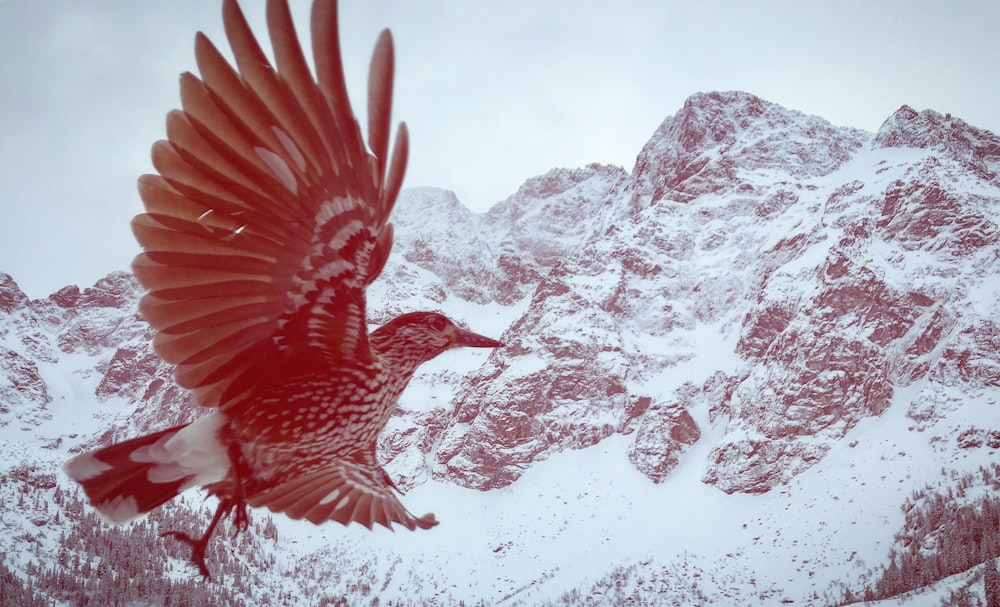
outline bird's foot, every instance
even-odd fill
[[[234,525],[237,532],[246,528],[249,523],[246,503],[241,499],[237,500],[231,499],[223,499],[220,503],[212,520],[203,535],[197,539],[193,538],[187,534],[176,531],[168,531],[160,533],[161,537],[172,537],[189,545],[192,551],[191,560],[205,579],[210,579],[210,574],[205,559],[208,543],[219,522],[236,507],[238,512],[234,516]]]
[[[200,538],[196,539],[184,533],[176,531],[167,531],[160,534],[161,537],[172,537],[188,545],[191,549],[191,561],[198,569],[204,579],[210,579],[210,574],[205,559],[205,555],[210,534],[211,533],[207,533]]]
[[[220,521],[231,514],[233,527],[237,534],[247,529],[250,523],[249,512],[249,507],[244,498],[245,493],[242,480],[246,477],[245,465],[235,444],[230,444],[229,455],[235,476],[231,497],[222,498],[208,527],[202,536],[196,539],[185,533],[174,531],[161,532],[161,537],[172,537],[190,546],[192,551],[191,560],[205,579],[209,579],[210,575],[205,559],[208,543]]]
[[[244,481],[249,475],[245,461],[237,444],[231,443],[228,450],[228,454],[235,477],[232,497],[221,504],[227,505],[227,509],[235,509],[233,516],[233,525],[237,533],[244,531],[249,527],[249,508],[244,499],[245,494]]]
[[[230,507],[234,509],[232,523],[236,533],[244,531],[249,527],[250,522],[249,511],[249,507],[243,499],[237,499],[239,500],[234,500]]]

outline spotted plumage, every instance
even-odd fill
[[[329,520],[425,529],[438,523],[432,515],[412,516],[394,494],[394,485],[374,457],[377,441],[416,367],[452,347],[499,347],[499,342],[462,329],[437,312],[416,312],[402,315],[368,334],[365,289],[380,273],[392,246],[392,226],[387,222],[402,182],[409,147],[405,125],[399,125],[391,158],[389,151],[393,64],[392,38],[386,30],[379,38],[370,67],[367,142],[351,110],[342,73],[334,0],[315,0],[311,17],[315,79],[300,48],[285,0],[268,0],[267,22],[274,53],[274,66],[264,55],[235,0],[223,0],[223,23],[237,65],[233,69],[204,34],[196,35],[195,54],[200,75],[183,74],[180,80],[182,109],[167,114],[167,138],[152,147],[155,174],[140,177],[139,190],[146,209],[131,224],[143,251],[133,262],[133,272],[148,290],[140,302],[140,312],[155,329],[154,350],[174,367],[176,382],[192,391],[198,404],[214,410],[194,422],[78,455],[67,463],[66,472],[82,486],[92,504],[111,522],[124,522],[155,508],[189,488],[202,485],[221,500],[215,517],[202,538],[169,533],[192,546],[194,561],[206,577],[205,548],[217,524],[230,513],[238,529],[247,526],[247,507],[263,507],[317,523]]]

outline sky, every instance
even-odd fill
[[[525,180],[556,167],[576,167],[595,162],[632,168],[637,153],[662,121],[676,112],[690,94],[716,90],[743,90],[795,110],[821,116],[834,124],[874,131],[901,105],[947,113],[1000,134],[1000,2],[915,0],[762,1],[752,2],[645,0],[508,1],[503,3],[474,0],[341,0],[340,21],[348,84],[357,114],[362,117],[368,59],[380,29],[392,28],[397,52],[395,120],[406,120],[411,134],[410,164],[404,187],[435,186],[453,191],[467,207],[482,212],[514,193]],[[193,37],[201,29],[226,52],[218,1],[134,2],[130,0],[0,0],[0,272],[10,273],[30,298],[44,297],[67,284],[90,285],[112,270],[127,269],[138,250],[128,224],[141,209],[134,180],[152,169],[148,148],[164,134],[165,113],[179,105],[178,75],[194,68]],[[254,31],[263,36],[264,0],[242,2]],[[308,19],[308,2],[290,1],[303,37]]]

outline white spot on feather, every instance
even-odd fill
[[[276,126],[272,126],[272,131],[278,139],[289,155],[296,164],[300,171],[305,172],[306,166],[304,156],[289,136],[281,129]]]
[[[133,496],[124,497],[118,496],[110,500],[94,505],[99,512],[107,521],[118,524],[126,522],[135,518],[139,514],[138,510],[137,499]]]
[[[231,241],[244,232],[249,225],[244,224],[234,230],[229,234],[222,239],[226,241]]]
[[[148,481],[155,483],[173,482],[188,477],[192,478],[186,485],[200,485],[221,481],[227,474],[231,465],[226,447],[218,440],[218,432],[228,419],[224,414],[217,412],[200,418],[170,437],[165,441],[162,439],[144,449],[138,449],[131,456],[134,461],[156,463],[148,472]]]
[[[132,451],[129,458],[138,463],[147,463],[166,462],[171,461],[172,457],[166,446],[167,442],[171,439],[173,435],[165,435],[152,444],[142,446]]]
[[[317,224],[322,225],[331,219],[346,212],[359,208],[359,202],[350,197],[339,197],[328,201],[324,201],[320,206],[316,218]]]
[[[111,465],[101,461],[96,458],[90,453],[86,453],[75,457],[64,464],[63,469],[69,477],[78,482],[83,482],[96,477],[112,469]]]
[[[355,219],[343,226],[333,237],[329,242],[329,246],[334,249],[341,249],[347,245],[348,241],[365,229],[364,224],[359,220]]]
[[[340,489],[335,489],[322,498],[318,503],[322,505],[329,503],[333,501],[339,497],[341,493]]]
[[[343,273],[349,272],[353,272],[355,268],[354,264],[342,259],[337,259],[328,262],[319,267],[314,268],[315,273],[319,279],[328,280]]]
[[[292,194],[297,194],[297,181],[289,166],[282,158],[272,151],[257,145],[254,150],[261,159],[272,171],[275,175]]]

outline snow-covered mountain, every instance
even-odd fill
[[[192,494],[133,525],[115,529],[99,522],[58,467],[70,453],[189,419],[198,413],[148,346],[149,330],[135,312],[140,290],[127,272],[113,272],[91,288],[66,287],[44,300],[28,300],[10,276],[0,275],[0,591],[5,605],[506,604],[832,605],[868,598],[886,605],[985,604],[992,587],[1000,598],[995,561],[1000,549],[1000,137],[938,112],[900,108],[875,134],[838,126],[738,92],[694,95],[660,126],[638,156],[633,171],[597,165],[536,176],[486,214],[469,212],[450,192],[428,188],[404,191],[397,205],[395,251],[369,298],[373,323],[413,309],[438,309],[508,344],[495,352],[454,351],[426,365],[405,394],[378,451],[413,512],[434,511],[443,524],[431,531],[412,533],[312,525],[254,511],[252,533],[217,542],[206,583],[186,564],[183,547],[157,537],[159,529],[201,529],[213,505]]]

